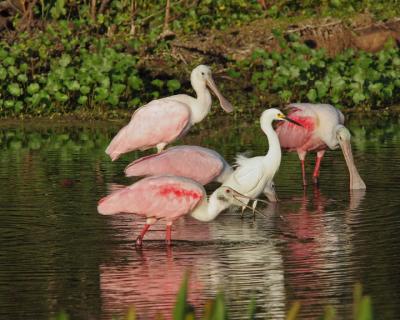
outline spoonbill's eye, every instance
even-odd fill
[[[206,74],[203,72],[200,73],[204,76]]]
[[[230,190],[228,189],[227,188],[226,193],[230,193]]]

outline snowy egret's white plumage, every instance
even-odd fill
[[[260,194],[264,192],[270,201],[278,201],[275,193],[273,179],[280,166],[281,160],[281,149],[278,137],[272,126],[274,120],[280,121],[284,120],[292,122],[291,118],[287,118],[279,109],[268,109],[262,113],[260,121],[261,128],[267,136],[269,144],[267,155],[248,158],[241,155],[237,157],[236,161],[237,167],[235,170],[223,184],[224,187],[229,187],[250,198],[257,198]],[[247,204],[248,200],[242,201]],[[235,204],[240,206],[240,202]]]

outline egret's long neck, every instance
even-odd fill
[[[209,91],[204,82],[199,82],[195,80],[191,80],[192,86],[196,93],[197,99],[195,105],[191,105],[192,118],[191,121],[193,124],[202,121],[206,116],[209,112],[211,107],[212,102],[211,95]]]
[[[214,219],[218,216],[220,212],[227,208],[229,205],[229,203],[222,202],[217,199],[217,196],[215,192],[210,196],[210,201],[207,201],[206,197],[202,201],[195,209],[196,210],[192,211],[191,216],[200,221],[206,222],[210,221]]]
[[[265,157],[264,156],[264,160],[268,166],[272,166],[272,165],[276,166],[276,170],[279,168],[281,160],[281,149],[279,140],[277,135],[272,126],[272,119],[264,119],[266,120],[261,119],[261,127],[264,132],[267,136],[269,147],[268,151]]]

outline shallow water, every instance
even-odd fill
[[[100,216],[96,211],[97,201],[115,184],[128,184],[132,181],[123,177],[123,169],[130,161],[139,157],[141,153],[131,153],[112,164],[103,151],[119,126],[89,125],[8,125],[0,128],[0,319],[46,319],[64,309],[74,319],[106,319],[125,314],[130,305],[134,305],[142,319],[152,319],[157,312],[169,317],[184,273],[190,271],[190,302],[198,310],[220,290],[224,291],[231,319],[242,319],[251,299],[256,298],[259,319],[282,319],[294,300],[301,301],[301,319],[316,319],[328,304],[336,308],[340,319],[351,318],[352,286],[360,281],[371,298],[376,319],[397,319],[400,312],[400,273],[400,191],[400,123],[376,121],[351,121],[350,127],[354,133],[353,150],[357,166],[367,185],[367,191],[350,193],[348,189],[348,174],[341,151],[328,151],[322,163],[320,188],[309,186],[305,192],[301,185],[300,166],[296,154],[285,154],[276,181],[280,203],[259,206],[263,214],[253,219],[249,211],[243,220],[237,212],[230,210],[211,223],[201,223],[189,218],[180,220],[173,226],[173,247],[169,249],[164,244],[164,226],[157,223],[146,236],[142,250],[135,250],[134,240],[144,221],[131,216]],[[208,123],[201,129],[196,128],[181,143],[208,146],[220,152],[231,163],[236,152],[251,152],[252,156],[265,153],[268,143],[257,125],[235,124],[233,120],[225,128]],[[307,174],[311,177],[313,160],[310,154]],[[212,191],[216,185],[210,185],[207,190]]]

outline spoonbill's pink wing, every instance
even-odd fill
[[[206,195],[203,187],[199,184],[192,180],[181,177],[167,176],[154,176],[143,179],[132,185],[120,190],[116,191],[100,200],[97,209],[100,214],[109,215],[120,213],[133,213],[138,215],[160,219],[164,218],[168,221],[172,221],[183,215],[190,213]]]
[[[290,118],[301,124],[303,127],[294,124],[286,121],[282,121],[278,123],[276,130],[280,143],[281,147],[285,149],[294,150],[299,149],[306,144],[312,139],[314,130],[318,124],[318,119],[316,115],[312,112],[303,106],[289,105],[289,111],[286,115]]]
[[[118,132],[105,151],[114,162],[121,154],[136,150],[145,150],[154,147],[160,143],[169,143],[175,140],[185,132],[190,122],[190,112],[189,107],[185,104],[174,100],[162,99],[154,100],[137,110],[133,115],[130,122]]]
[[[126,176],[138,176],[161,175],[167,174],[172,175],[186,177],[194,180],[204,185],[212,181],[219,176],[224,168],[225,162],[217,152],[206,148],[195,146],[176,146],[168,149],[160,153],[140,158],[128,165],[125,171]]]

